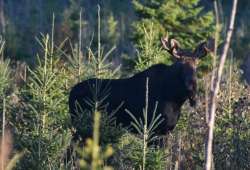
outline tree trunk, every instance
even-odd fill
[[[0,34],[5,34],[5,24],[4,9],[4,0],[0,0]]]
[[[232,35],[234,27],[235,18],[237,7],[237,0],[234,0],[233,3],[233,7],[232,7],[230,23],[226,38],[224,47],[223,48],[223,52],[220,58],[218,69],[216,72],[217,73],[213,75],[212,80],[213,80],[211,86],[213,87],[211,90],[210,101],[209,99],[210,104],[208,109],[209,113],[208,129],[206,151],[206,170],[211,170],[212,164],[212,150],[213,136],[213,132],[215,119],[216,103],[217,99],[217,95],[219,91],[220,87],[220,83],[223,70],[227,54],[229,48]],[[215,53],[216,55],[216,50]]]

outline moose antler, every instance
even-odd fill
[[[164,48],[165,49],[174,57],[177,59],[180,59],[184,57],[192,57],[193,55],[193,54],[190,50],[182,49],[181,50],[180,45],[178,41],[174,39],[172,39],[167,36],[163,38],[161,38],[161,41]]]
[[[207,42],[203,42],[199,44],[196,48],[193,53],[193,56],[197,58],[201,58],[207,55],[207,53],[212,52],[214,51],[215,41],[213,38],[210,38]]]
[[[197,58],[201,58],[207,55],[208,52],[212,52],[214,49],[214,39],[210,39],[206,42],[203,42],[198,45],[194,51],[193,51],[186,49],[181,49],[180,46],[179,42],[177,40],[169,38],[167,35],[166,37],[162,38],[161,39],[162,44],[164,49],[168,51],[171,55],[177,59],[180,59],[188,57]]]
[[[166,37],[162,38],[161,39],[162,44],[164,49],[168,51],[172,56],[176,58],[180,58],[180,55],[178,55],[178,51],[179,47],[180,46],[178,41],[174,39],[170,39],[167,35]]]

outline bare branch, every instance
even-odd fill
[[[212,153],[213,133],[215,119],[216,103],[216,98],[220,88],[221,75],[222,75],[223,70],[226,58],[230,44],[230,42],[232,35],[234,26],[235,18],[237,7],[237,1],[239,0],[234,0],[233,3],[231,14],[230,24],[227,33],[225,44],[223,48],[223,52],[220,59],[218,70],[215,75],[214,80],[214,84],[212,84],[213,87],[211,91],[209,112],[208,132],[207,144],[206,153],[206,170],[211,170],[212,157]]]

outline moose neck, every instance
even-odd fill
[[[183,71],[184,64],[182,62],[178,62],[177,60],[177,62],[171,65],[169,70],[169,75],[168,79],[164,80],[167,81],[164,83],[168,84],[167,87],[168,95],[165,96],[171,96],[172,99],[178,103],[179,103],[183,104],[188,98],[188,91],[185,85]]]

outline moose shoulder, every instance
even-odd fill
[[[145,105],[146,80],[148,77],[148,118],[151,119],[157,102],[157,107],[156,114],[162,114],[164,120],[155,131],[157,135],[163,135],[174,128],[178,120],[181,113],[181,108],[184,102],[188,99],[191,106],[194,106],[196,102],[196,67],[197,59],[205,56],[210,50],[210,43],[205,42],[198,45],[196,49],[192,52],[187,50],[181,49],[178,42],[174,39],[170,39],[167,37],[162,40],[163,47],[176,59],[175,63],[169,66],[164,64],[160,64],[154,65],[140,73],[136,74],[132,77],[125,79],[90,79],[82,82],[74,86],[70,92],[69,101],[69,106],[72,120],[72,124],[76,129],[75,137],[80,137],[84,139],[91,136],[91,133],[82,133],[79,127],[79,116],[83,110],[91,110],[93,106],[91,106],[91,101],[99,101],[101,104],[98,109],[102,109],[106,111],[110,114],[115,113],[116,122],[121,123],[124,127],[129,126],[132,120],[129,114],[126,113],[126,109],[130,111],[137,119],[142,118]]]

